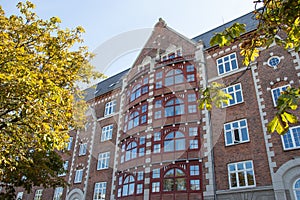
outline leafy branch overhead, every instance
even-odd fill
[[[227,28],[221,33],[217,33],[212,37],[210,42],[211,46],[218,45],[221,47],[229,45],[236,41],[240,41],[240,53],[243,58],[243,65],[248,66],[257,58],[261,50],[268,48],[275,43],[285,49],[294,49],[297,53],[300,48],[300,1],[290,0],[259,0],[255,2],[255,7],[262,5],[262,8],[255,9],[254,14],[255,19],[258,20],[258,26],[254,31],[246,33],[246,24],[235,23],[231,26]],[[278,111],[273,120],[267,125],[268,131],[272,133],[276,131],[279,135],[288,132],[289,124],[298,122],[298,120],[294,113],[289,110],[295,110],[299,104],[299,94],[300,88],[290,88],[279,97],[276,107]],[[221,92],[223,88],[213,83],[213,84],[202,91],[202,96],[200,100],[200,108],[211,110],[214,103],[217,107],[221,107],[221,102],[226,102],[226,96]]]
[[[277,111],[276,115],[273,119],[268,125],[268,132],[272,132],[271,133],[275,131],[279,134],[283,134],[287,132],[289,128],[289,123],[297,123],[298,121],[297,117],[291,112],[298,110],[297,109],[299,104],[300,98],[300,88],[292,88],[288,87],[287,90],[282,93],[279,97],[277,103]]]
[[[53,17],[48,20],[42,20],[33,12],[34,4],[27,1],[26,3],[20,3],[16,6],[20,9],[20,15],[16,15],[6,16],[4,11],[0,6],[0,38],[1,42],[0,47],[0,136],[1,140],[0,145],[0,181],[2,184],[9,179],[8,174],[13,176],[13,172],[21,173],[19,166],[29,166],[34,165],[36,161],[27,154],[31,151],[40,152],[51,152],[64,149],[68,140],[70,127],[78,127],[82,125],[85,110],[82,101],[74,100],[82,95],[75,83],[79,81],[88,82],[90,78],[97,78],[103,76],[97,72],[93,71],[93,67],[88,63],[92,56],[88,51],[86,47],[75,48],[74,45],[82,42],[81,36],[85,30],[81,27],[63,30],[59,26],[61,20],[57,17]]]

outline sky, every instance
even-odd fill
[[[102,72],[109,76],[113,75],[126,69],[131,67],[139,52],[144,45],[158,19],[160,18],[164,19],[168,26],[189,38],[192,38],[254,10],[253,0],[187,0],[183,1],[175,0],[83,0],[31,0],[36,6],[35,11],[40,18],[44,19],[48,19],[53,16],[57,16],[62,20],[61,28],[74,28],[81,25],[86,31],[83,37],[84,41],[83,45],[88,46],[90,51],[95,53],[96,55],[92,63],[98,71]],[[0,4],[7,15],[17,14],[16,4],[21,0],[0,0]]]

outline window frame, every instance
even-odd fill
[[[300,148],[300,125],[298,126],[290,127],[288,131],[288,132],[283,135],[281,135],[282,145],[284,150],[291,150],[298,149]],[[284,142],[288,140],[291,140],[293,146],[291,147],[285,147],[288,145]],[[295,133],[292,131],[296,130],[296,133]],[[299,136],[295,137],[296,134],[299,135]],[[286,140],[286,137],[290,137],[288,138]],[[295,141],[298,139],[299,141]],[[298,142],[299,144],[297,144]]]
[[[104,117],[114,114],[116,111],[116,100],[113,100],[108,102],[105,104],[104,114]]]
[[[112,139],[113,129],[113,124],[112,124],[102,127],[101,140],[101,142],[107,141]]]
[[[224,75],[237,70],[239,69],[238,63],[237,56],[236,52],[234,52],[229,54],[228,54],[217,59],[216,61],[218,76]],[[229,71],[226,71],[226,67],[225,64],[228,63],[229,63],[229,69],[230,67]],[[234,69],[232,63],[234,61],[235,61],[235,65],[236,65]],[[222,71],[223,71],[221,74],[220,67],[223,66]],[[234,58],[231,58],[232,55],[234,55]],[[224,59],[227,59],[228,57],[228,61]],[[222,62],[219,62],[220,61]]]
[[[291,86],[288,84],[274,88],[271,89],[271,94],[273,102],[274,107],[278,106],[277,105],[277,101],[278,99],[282,92],[284,91],[289,87]],[[274,91],[278,90],[279,88],[279,91],[280,95],[277,96],[277,94],[274,94]]]
[[[82,156],[83,156],[87,154],[87,143],[81,143],[79,146],[79,154],[77,155]]]
[[[185,134],[179,131],[172,131],[168,133],[164,136],[163,145],[164,153],[174,152],[181,151],[185,151],[186,149],[186,139]],[[182,143],[184,145],[183,148],[181,147]],[[169,135],[173,134],[173,137]],[[180,137],[178,136],[180,133]]]
[[[233,163],[229,163],[227,166],[228,170],[228,177],[229,185],[229,189],[236,189],[245,188],[256,187],[255,173],[254,168],[253,162],[252,160],[249,160],[245,161],[237,162]],[[251,172],[252,172],[253,180],[253,185],[249,185],[248,178],[248,171]],[[243,177],[245,182],[245,186],[240,186],[240,180],[239,173],[243,173]],[[236,186],[233,187],[232,185],[231,174],[235,174]],[[241,164],[243,165],[243,169],[241,170],[238,169],[239,164]],[[251,168],[247,169],[247,168],[246,164],[249,163],[251,164]],[[233,166],[234,164],[234,170],[230,171],[230,166]]]
[[[68,146],[67,144],[67,149],[68,151],[72,150],[73,137],[71,135],[69,138]]]
[[[77,169],[75,172],[74,181],[74,183],[81,183],[83,178],[83,171],[85,170],[81,169]]]
[[[38,189],[35,191],[34,200],[41,200],[42,198],[43,189]]]
[[[244,102],[243,94],[242,85],[241,83],[238,83],[227,87],[223,89],[224,92],[231,95],[232,97],[233,98],[229,100],[229,104],[224,104],[223,102],[222,107],[223,108],[225,108],[239,104]],[[241,100],[242,101],[237,101],[237,92],[240,92]],[[230,92],[227,91],[231,89],[229,88],[233,88],[233,90],[234,91]],[[236,85],[237,87],[239,84],[240,88],[238,89],[236,89]],[[232,104],[231,101],[234,101]]]
[[[248,127],[247,119],[242,119],[238,120],[226,123],[223,126],[224,136],[225,142],[225,146],[229,146],[236,145],[248,142],[250,141],[250,137]],[[243,130],[245,130],[246,131],[247,139],[243,140]],[[230,143],[229,144],[228,137],[231,137],[232,142]],[[237,122],[238,127],[234,127],[234,123],[235,125]],[[246,124],[243,126],[240,124],[244,122]],[[239,140],[235,140],[237,139],[236,137],[238,133],[238,136]],[[230,125],[230,129],[225,128]],[[227,133],[231,135],[227,136]],[[239,132],[236,132],[237,131]]]
[[[300,195],[300,178],[296,179],[293,185],[293,192],[295,200],[296,200],[300,199],[298,198]]]
[[[185,110],[185,106],[184,101],[180,98],[172,97],[174,98],[171,98],[167,101],[166,101],[164,109],[164,116],[167,117],[171,117],[183,115],[186,113]]]
[[[54,191],[53,198],[53,200],[62,200],[63,191],[63,187],[56,187]]]
[[[164,174],[163,179],[163,192],[175,192],[188,191],[188,179],[186,176],[186,172],[182,169],[178,167],[168,169]],[[177,187],[180,187],[179,181],[180,181],[183,180],[185,184],[184,185],[185,189],[180,189]],[[180,171],[184,174],[182,175],[177,175],[178,171]],[[170,172],[173,171],[174,173],[169,175],[168,173]],[[167,188],[166,183],[171,184],[169,187],[169,184]],[[171,181],[166,181],[169,180]],[[170,176],[171,175],[173,176]],[[169,190],[170,189],[172,190]]]
[[[94,186],[93,200],[105,200],[106,194],[107,182],[96,182]],[[104,197],[102,196],[101,195],[99,199],[97,194],[100,194],[98,193],[102,194],[101,191],[103,192],[104,190]]]
[[[104,153],[99,153],[98,156],[97,166],[97,170],[101,170],[110,168],[109,167],[110,161],[110,152],[102,152]]]

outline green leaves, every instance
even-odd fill
[[[80,128],[85,120],[85,112],[87,105],[81,101],[75,101],[75,97],[81,96],[81,93],[77,87],[76,83],[80,81],[89,82],[90,78],[97,78],[103,75],[93,71],[93,67],[89,62],[92,56],[85,47],[74,48],[75,44],[82,42],[81,35],[84,31],[82,27],[78,27],[72,30],[69,29],[63,30],[59,28],[60,19],[57,17],[53,17],[49,20],[45,20],[39,19],[33,11],[34,5],[28,1],[25,3],[19,2],[20,16],[14,15],[7,17],[0,7],[0,125],[0,160],[0,182],[5,183],[7,174],[13,175],[13,171],[17,173],[30,169],[25,168],[21,170],[19,167],[22,163],[28,163],[35,162],[32,158],[28,157],[28,151],[33,149],[38,152],[52,152],[64,149],[68,140],[69,127]]]
[[[234,23],[231,27],[227,28],[221,33],[217,33],[211,38],[210,43],[211,46],[218,45],[222,47],[225,46],[229,45],[238,37],[242,34],[246,32],[245,25],[246,24]]]
[[[272,133],[276,131],[277,133],[281,135],[286,133],[287,132],[289,128],[289,124],[297,123],[298,121],[297,117],[291,112],[296,110],[300,101],[300,88],[290,88],[290,87],[280,95],[277,101],[277,105],[276,109],[278,110],[275,117],[273,118],[271,122],[269,122],[267,126],[268,132]]]
[[[224,105],[229,104],[229,100],[233,98],[232,97],[230,94],[225,93],[223,89],[225,86],[222,84],[215,82],[212,83],[212,84],[205,89],[204,90],[200,90],[201,96],[199,100],[199,108],[202,109],[212,110],[213,106],[214,105],[219,108],[221,108],[223,104]]]

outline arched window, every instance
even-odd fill
[[[168,152],[177,151],[185,150],[185,137],[183,133],[177,131],[175,132],[171,132],[167,135],[166,136],[164,140],[164,152]]]
[[[176,168],[174,168],[167,171],[164,176],[163,185],[163,191],[167,192],[170,191],[185,191],[186,189],[186,176],[182,169]]]
[[[127,160],[133,159],[137,157],[137,144],[136,142],[132,142],[130,143],[129,143],[126,149],[126,152],[125,161],[129,161]]]
[[[128,128],[128,130],[133,129],[131,128],[135,127],[139,125],[139,114],[136,110],[135,112],[132,112],[129,117]]]
[[[128,175],[124,180],[123,185],[122,196],[127,196],[132,195],[134,194],[135,186],[135,180],[133,176],[132,175]]]
[[[165,82],[165,86],[171,86],[169,85],[179,84],[184,82],[184,75],[182,70],[178,69],[173,69],[169,71],[166,75]]]
[[[178,115],[184,114],[184,104],[183,100],[182,100],[178,98],[174,98],[170,100],[166,103],[165,108],[165,117],[168,117]]]
[[[136,99],[141,96],[141,86],[142,85],[138,84],[137,85],[133,87],[130,98],[130,101],[134,101]]]
[[[296,180],[296,182],[294,184],[293,188],[294,190],[295,200],[300,200],[300,179]]]

